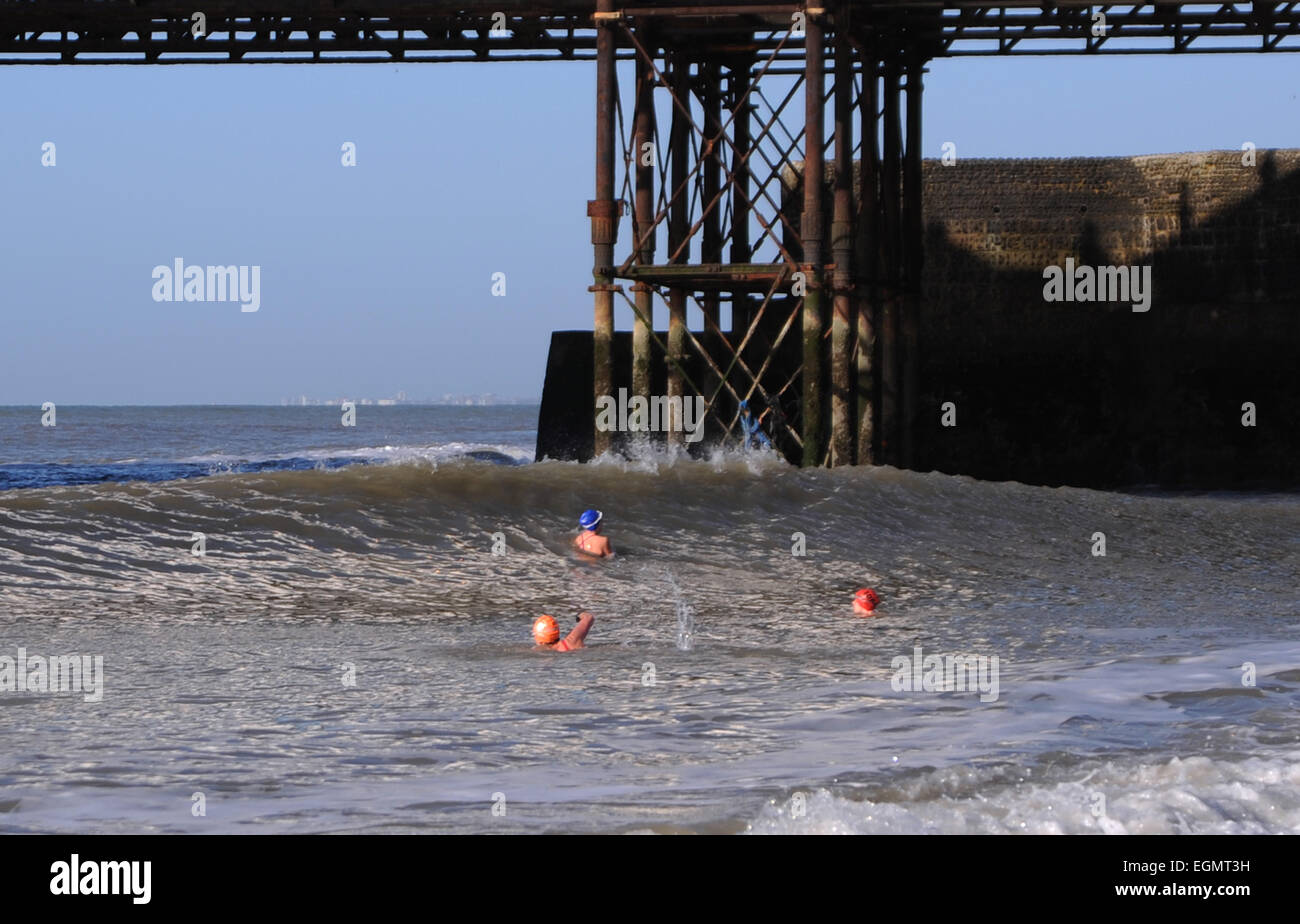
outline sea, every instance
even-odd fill
[[[60,407],[51,428],[38,407],[0,408],[0,833],[135,833],[1300,833],[1300,494],[1173,493],[1139,485],[1121,492],[1038,486],[878,467],[799,470],[768,454],[720,450],[692,459],[653,447],[587,464],[534,459],[538,407],[359,406],[349,427],[337,407]],[[596,614],[587,649],[560,654],[531,645],[531,620],[548,612],[567,627],[583,610]],[[580,513],[599,508],[616,557],[582,561],[570,548]],[[859,587],[874,587],[882,602],[872,617],[855,616],[851,599]]]

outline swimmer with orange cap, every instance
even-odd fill
[[[584,612],[579,615],[575,628],[564,638],[560,639],[560,630],[555,618],[545,613],[535,620],[532,628],[534,640],[538,646],[555,651],[569,651],[585,648],[584,640],[594,623],[594,616],[589,612]]]
[[[855,593],[853,607],[855,614],[862,617],[869,617],[874,615],[874,609],[879,603],[879,597],[872,588],[862,588]]]

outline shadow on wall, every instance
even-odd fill
[[[1145,157],[960,161],[954,167],[925,163],[926,240],[919,405],[916,423],[917,467],[989,479],[1102,487],[1148,484],[1176,487],[1217,488],[1300,485],[1300,377],[1296,373],[1300,318],[1300,151],[1260,151],[1255,166],[1243,166],[1241,151]],[[1067,258],[1077,267],[1151,267],[1148,310],[1135,312],[1130,302],[1046,301],[1044,268],[1068,268]],[[942,427],[940,406],[949,400],[957,405],[956,427]],[[1242,425],[1253,404],[1256,426]]]
[[[960,160],[951,168],[929,160],[923,166],[926,237],[920,341],[919,396],[915,427],[917,469],[1037,484],[1107,487],[1150,485],[1190,488],[1300,487],[1300,374],[1300,151],[1258,151],[1255,165],[1243,166],[1241,151],[1107,158]],[[554,332],[539,419],[538,457],[587,459],[592,455],[591,331]],[[1069,266],[1150,268],[1149,302],[1141,312],[1127,302],[1046,301],[1044,268]],[[631,334],[620,330],[614,341],[614,388],[631,387]],[[798,340],[791,337],[775,360],[781,382],[799,366]],[[663,352],[656,347],[652,366],[657,393],[667,387]],[[956,404],[956,427],[942,426],[943,403]],[[687,370],[694,381],[705,382],[708,370],[692,359]],[[774,306],[769,321],[779,326],[789,306]],[[1244,405],[1253,406],[1255,426],[1243,426]],[[719,364],[726,356],[702,336]],[[801,200],[795,180],[786,202]],[[797,395],[788,411],[797,427]],[[763,357],[746,356],[755,369]],[[761,331],[774,343],[776,330]]]

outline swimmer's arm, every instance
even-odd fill
[[[584,612],[580,615],[578,623],[565,639],[566,644],[571,648],[577,647],[581,647],[586,636],[594,623],[594,615],[588,612]]]

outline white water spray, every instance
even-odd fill
[[[667,576],[668,582],[672,589],[677,620],[677,633],[676,646],[679,650],[688,651],[692,649],[695,629],[695,619],[693,607],[683,598],[681,590],[673,574],[669,572]]]

